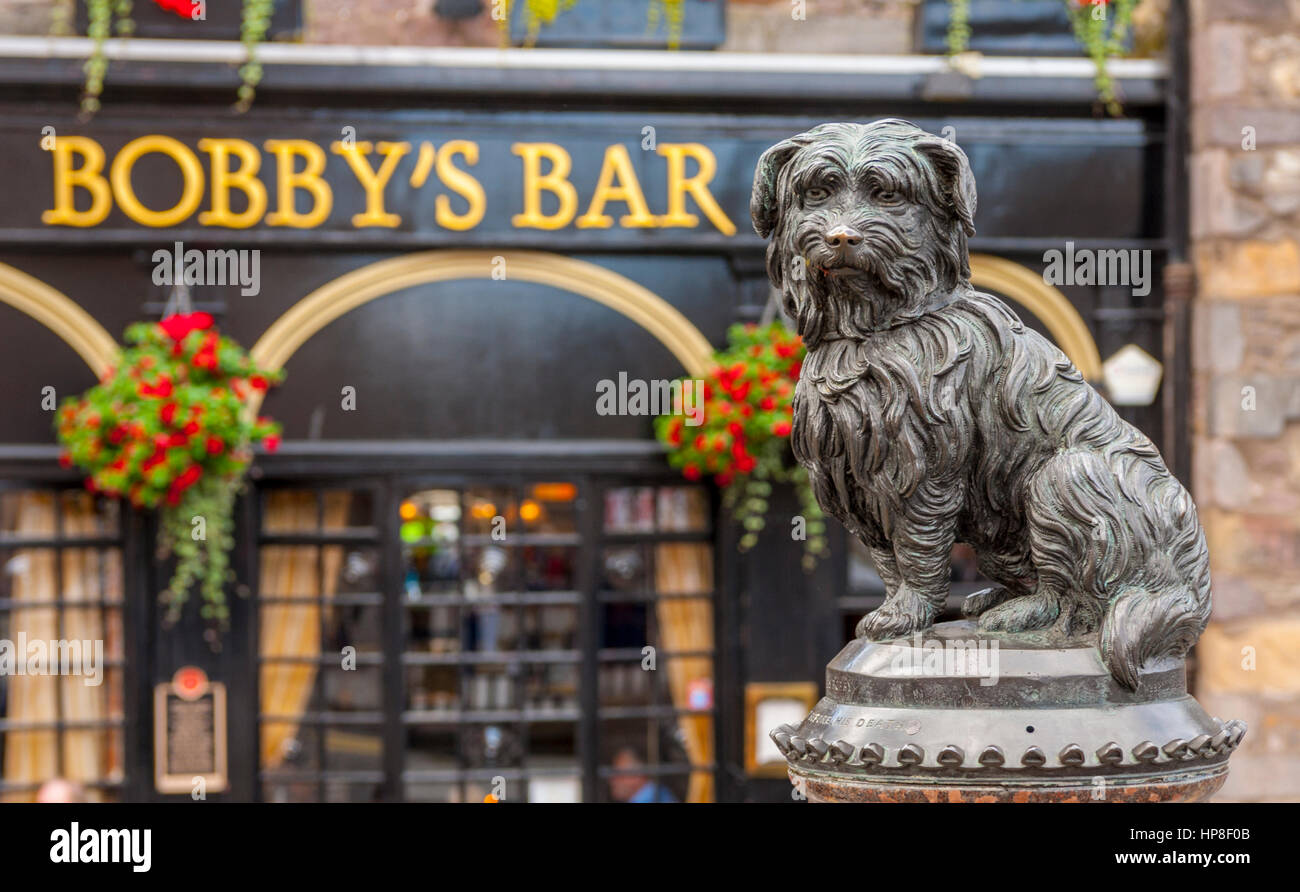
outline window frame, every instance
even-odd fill
[[[725,723],[723,628],[728,583],[719,500],[708,486],[708,528],[700,533],[659,533],[609,537],[603,530],[604,494],[607,489],[635,486],[695,486],[664,467],[658,450],[624,456],[604,456],[587,466],[563,454],[538,460],[519,459],[503,465],[488,458],[467,459],[468,450],[459,455],[453,468],[420,467],[426,460],[398,470],[388,461],[296,461],[282,470],[259,460],[247,491],[250,531],[235,547],[246,551],[243,562],[256,600],[261,571],[262,493],[272,489],[370,490],[374,508],[373,540],[327,535],[314,542],[310,536],[273,537],[276,544],[366,544],[378,548],[381,564],[377,572],[382,604],[382,771],[357,774],[322,772],[316,787],[320,799],[327,781],[376,782],[382,801],[405,801],[408,781],[442,780],[408,768],[406,754],[408,728],[428,722],[412,721],[407,703],[404,602],[399,596],[402,582],[402,544],[397,534],[400,503],[411,490],[444,488],[463,492],[472,488],[503,486],[518,490],[531,483],[564,480],[578,486],[575,585],[578,612],[577,663],[579,668],[578,713],[575,722],[575,760],[580,774],[581,802],[606,801],[606,781],[619,771],[601,763],[600,721],[628,716],[600,706],[598,677],[601,655],[597,646],[603,601],[598,590],[601,557],[607,542],[698,541],[710,545],[713,562],[712,610],[714,647],[706,654],[712,663],[714,694],[711,708],[714,760],[707,766],[692,766],[688,762],[647,765],[644,773],[655,776],[710,770],[720,794],[725,780],[722,728]],[[264,801],[260,742],[263,717],[260,684],[260,603],[249,611],[248,642],[254,665],[251,684],[258,742],[252,767],[254,799]],[[477,772],[519,780],[547,774],[547,770],[522,768],[470,769],[467,779],[478,780]],[[645,721],[672,722],[682,712],[668,703]],[[337,657],[322,655],[319,662],[332,664]],[[523,708],[508,711],[522,720]]]

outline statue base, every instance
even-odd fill
[[[827,666],[826,695],[799,726],[782,725],[770,735],[787,759],[791,782],[811,801],[901,802],[1194,801],[1211,797],[1226,781],[1229,757],[1247,731],[1243,722],[1212,719],[1187,692],[1184,661],[1168,659],[1144,667],[1135,693],[1123,688],[1110,676],[1092,640],[1062,638],[1050,632],[1011,635],[983,632],[971,621],[943,623],[909,638],[883,642],[854,639]]]

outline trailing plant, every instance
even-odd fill
[[[240,346],[217,332],[208,313],[172,315],[157,323],[137,323],[127,329],[119,364],[83,395],[63,401],[56,416],[57,437],[64,450],[59,463],[84,469],[89,491],[129,500],[137,509],[160,509],[161,556],[175,555],[176,568],[164,596],[170,622],[178,618],[192,588],[198,587],[202,595],[201,617],[218,627],[225,627],[230,616],[223,592],[232,575],[228,556],[233,544],[233,506],[256,443],[273,452],[278,447],[280,426],[265,417],[251,417],[245,399],[281,381],[282,373],[259,369]]]
[[[691,481],[710,476],[724,491],[724,504],[742,527],[740,550],[752,549],[765,526],[773,483],[793,484],[802,518],[805,570],[812,570],[818,558],[826,555],[825,522],[804,469],[793,461],[789,446],[794,388],[806,351],[799,337],[779,322],[766,325],[733,325],[728,332],[728,348],[714,354],[716,363],[704,381],[702,414],[692,417],[681,412],[660,415],[655,422],[656,437],[667,447],[669,463]],[[674,386],[690,388],[694,381],[683,378]],[[688,407],[683,393],[680,408]]]
[[[131,0],[87,0],[88,34],[93,43],[91,55],[83,65],[85,79],[81,104],[82,117],[89,117],[99,110],[104,79],[108,65],[103,45],[114,29],[119,37],[128,37],[134,32],[134,23],[130,17],[132,6]],[[53,21],[55,28],[60,25],[61,20],[57,16]]]
[[[541,29],[544,25],[550,25],[560,13],[573,7],[577,0],[523,0],[523,16],[526,28],[524,45],[529,47],[534,46]],[[497,21],[503,47],[509,43],[509,24],[512,10],[518,0],[504,0],[503,14]]]
[[[255,94],[256,87],[261,81],[263,74],[262,66],[257,60],[257,48],[264,40],[269,27],[273,8],[273,0],[244,0],[241,19],[241,42],[245,47],[247,58],[239,70],[242,82],[237,92],[238,98],[236,108],[240,113],[245,112],[251,107]]]
[[[653,34],[662,19],[667,25],[667,44],[670,49],[679,49],[683,29],[685,0],[650,0],[647,15],[647,34]]]
[[[51,10],[51,20],[50,33],[54,36],[68,36],[72,34],[75,14],[76,0],[54,0]]]
[[[133,0],[86,0],[87,16],[87,33],[92,41],[91,55],[83,65],[85,76],[81,104],[82,118],[89,118],[101,108],[100,98],[108,65],[104,44],[112,32],[121,37],[128,37],[136,31],[132,16]],[[256,87],[262,79],[263,69],[257,59],[257,48],[266,39],[275,0],[242,0],[240,39],[246,50],[247,58],[239,70],[242,85],[238,87],[236,109],[241,112],[247,111],[254,99]],[[75,0],[57,0],[51,19],[51,33],[58,35],[70,33]],[[153,0],[158,6],[183,18],[195,20],[197,12],[203,9],[198,0]]]
[[[1134,10],[1139,0],[1072,0],[1067,3],[1075,36],[1093,61],[1095,70],[1094,81],[1100,99],[1109,114],[1118,116],[1123,113],[1107,64],[1108,58],[1124,53]]]
[[[542,27],[551,25],[559,14],[572,8],[577,4],[577,0],[523,0],[523,14],[526,30],[523,46],[534,47]],[[662,20],[667,23],[667,43],[670,50],[679,48],[683,26],[685,0],[649,0],[647,15],[647,33],[654,33]],[[502,14],[496,19],[502,47],[508,45],[511,11],[518,0],[503,0]]]
[[[949,0],[950,15],[947,36],[948,55],[955,56],[968,50],[971,31],[969,24],[969,0]]]
[[[1124,53],[1135,9],[1142,0],[1062,0],[1065,4],[1075,38],[1084,49],[1095,66],[1094,81],[1098,98],[1110,115],[1119,116],[1123,111],[1116,92],[1115,84],[1108,71],[1108,59]],[[969,50],[971,30],[969,23],[970,0],[949,0],[949,22],[947,34],[947,49],[950,57],[955,57]]]

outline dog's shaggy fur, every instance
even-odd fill
[[[1148,438],[1127,423],[1093,390],[1059,349],[1023,324],[1001,300],[971,289],[967,237],[974,233],[975,187],[966,156],[955,144],[892,118],[868,124],[825,124],[770,148],[758,163],[750,212],[759,235],[769,237],[768,271],[809,350],[796,391],[792,443],[822,506],[866,544],[889,593],[883,605],[860,622],[857,635],[875,639],[900,637],[930,625],[949,593],[951,548],[958,541],[974,546],[981,572],[1000,585],[969,598],[963,608],[988,631],[1018,632],[1053,627],[1067,635],[1099,633],[1099,648],[1114,678],[1131,690],[1138,686],[1140,666],[1159,657],[1182,657],[1199,636],[1211,610],[1208,554],[1194,505]]]

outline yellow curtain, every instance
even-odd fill
[[[107,628],[99,606],[101,579],[104,599],[120,602],[123,584],[120,551],[71,548],[62,551],[63,600],[96,606],[66,607],[60,636],[57,607],[19,607],[12,612],[9,636],[14,642],[22,632],[29,642],[58,640],[103,641],[103,659],[121,658],[121,611],[109,610]],[[121,684],[106,673],[99,686],[89,686],[82,675],[11,676],[8,680],[8,719],[13,722],[52,723],[60,718],[69,722],[94,721],[121,714]],[[67,729],[62,734],[63,777],[80,782],[121,779],[123,760],[118,733],[102,729]],[[52,729],[9,732],[5,742],[4,777],[7,782],[39,784],[59,774],[59,734]],[[55,601],[58,597],[54,549],[42,548],[18,550],[6,566],[14,601]],[[0,527],[43,539],[55,537],[55,492],[25,490],[7,500],[6,515],[0,519]],[[63,517],[66,536],[84,536],[102,533],[92,497],[82,493],[64,503]],[[35,801],[34,791],[6,794],[5,801]],[[97,790],[87,789],[88,799],[102,799]]]
[[[302,604],[284,603],[262,605],[260,616],[260,644],[263,657],[317,658],[320,654],[321,605],[312,602],[317,596],[328,600],[334,596],[343,556],[343,546],[325,546],[319,567],[316,546],[264,546],[260,551],[261,568],[259,594],[283,598],[302,599]],[[276,768],[284,761],[286,743],[297,735],[298,721],[309,705],[318,669],[314,663],[270,663],[262,665],[260,681],[261,712],[290,718],[286,721],[267,722],[262,725],[261,762],[263,768]],[[317,528],[317,511],[314,493],[294,490],[274,490],[266,495],[263,528],[267,533],[310,532]],[[324,530],[341,530],[346,523],[350,494],[346,492],[324,493]]]
[[[104,659],[122,657],[121,615],[119,610],[105,612],[93,605],[99,600],[100,578],[104,581],[104,598],[118,603],[122,597],[123,572],[118,551],[100,552],[95,549],[69,548],[62,551],[64,600],[70,603],[88,603],[85,607],[65,606],[62,636],[70,640],[89,641],[104,640]],[[122,755],[118,750],[121,736],[96,729],[65,730],[63,737],[64,775],[72,780],[85,781],[121,774]],[[79,720],[103,720],[117,707],[117,714],[121,714],[120,703],[110,702],[121,697],[121,685],[104,683],[97,687],[86,686],[79,676],[65,676],[60,678],[64,718]],[[75,494],[65,502],[63,516],[65,535],[72,537],[104,534],[91,495],[83,492]],[[100,567],[101,554],[105,565]],[[105,614],[109,619],[106,629]]]
[[[700,598],[677,598],[661,599],[656,602],[656,611],[663,647],[669,651],[711,651],[714,647],[712,600],[714,581],[711,545],[690,543],[664,543],[656,546],[655,570],[657,591],[662,594],[685,595],[700,594]],[[680,709],[689,708],[689,693],[692,682],[705,681],[711,686],[713,682],[713,660],[707,656],[694,657],[670,657],[667,666],[671,695],[675,706]],[[711,713],[679,716],[679,726],[683,734],[686,752],[692,766],[707,766],[714,762],[713,719]],[[711,802],[714,798],[714,777],[711,770],[701,770],[690,773],[687,800],[691,802]]]

